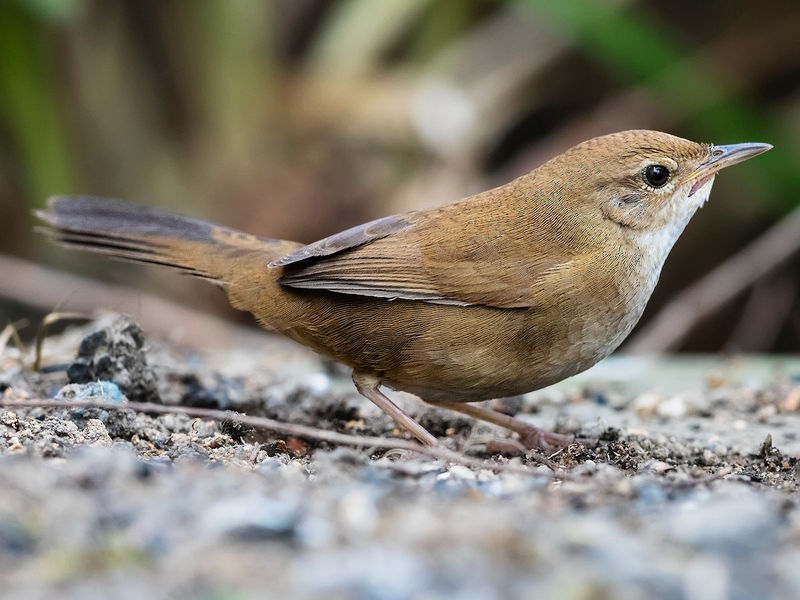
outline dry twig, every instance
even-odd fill
[[[376,449],[397,449],[409,451],[473,468],[495,470],[532,476],[565,479],[570,477],[566,474],[545,473],[522,467],[468,457],[443,447],[427,447],[416,442],[394,438],[349,435],[298,424],[287,423],[263,417],[252,416],[234,412],[194,407],[161,405],[150,403],[128,402],[122,403],[67,400],[24,400],[0,398],[0,408],[10,409],[19,408],[101,408],[105,410],[133,410],[138,412],[162,414],[184,414],[191,417],[210,420],[229,421],[260,429],[270,430],[284,435],[348,446]]]
[[[59,312],[51,312],[42,320],[38,328],[35,345],[35,358],[33,366],[33,371],[39,371],[41,367],[43,344],[48,332],[50,326],[55,323],[67,320],[72,321],[92,321],[92,316],[79,313]]]
[[[0,333],[0,356],[2,355],[9,341],[12,337],[15,330],[13,324],[9,323]]]

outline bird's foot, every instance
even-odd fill
[[[575,436],[571,435],[559,434],[547,431],[536,427],[531,426],[524,431],[519,431],[519,442],[527,449],[549,449],[554,448],[567,447],[575,441]]]
[[[550,432],[533,426],[530,426],[524,430],[518,430],[520,443],[527,449],[550,449],[567,447],[572,444],[577,443],[589,447],[594,447],[598,445],[599,441],[595,438],[580,437],[573,435]]]

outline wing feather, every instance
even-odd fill
[[[286,267],[280,283],[288,287],[390,299],[399,299],[466,306],[479,305],[503,308],[523,308],[535,305],[542,289],[541,278],[569,262],[569,254],[548,236],[547,226],[538,228],[525,220],[523,211],[494,210],[481,221],[471,217],[469,211],[453,210],[455,204],[443,208],[383,218],[348,230],[299,249],[272,263],[271,267]],[[451,232],[459,232],[459,244],[452,244]]]
[[[334,255],[342,251],[354,248],[370,242],[407,231],[414,226],[414,222],[409,219],[415,213],[409,213],[405,215],[385,217],[354,227],[300,248],[288,255],[270,263],[270,267],[284,266],[315,258]]]

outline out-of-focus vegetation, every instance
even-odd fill
[[[54,193],[83,193],[124,197],[216,220],[257,234],[309,242],[365,220],[398,211],[441,204],[509,180],[577,142],[596,135],[629,128],[656,128],[704,142],[773,142],[775,150],[718,177],[711,203],[693,221],[668,263],[648,314],[800,203],[800,5],[794,0],[675,0],[671,2],[603,0],[3,0],[0,13],[0,252],[16,254],[128,283],[133,274],[176,298],[202,288],[146,271],[46,248],[31,231],[30,211]],[[797,351],[800,346],[797,261],[759,283],[750,294],[706,322],[684,346],[693,350],[739,349]],[[0,319],[21,310],[0,307]]]

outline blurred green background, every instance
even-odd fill
[[[694,219],[669,259],[644,321],[657,314],[671,297],[740,249],[800,204],[800,4],[795,0],[674,0],[670,2],[607,0],[0,0],[0,253],[158,293],[186,304],[239,319],[216,290],[179,277],[49,247],[33,232],[30,211],[58,192],[122,197],[210,219],[260,235],[310,242],[357,223],[391,213],[442,204],[508,181],[580,141],[596,135],[632,128],[659,129],[698,141],[724,143],[755,141],[774,143],[774,151],[721,174],[710,202]],[[798,261],[792,258],[696,326],[678,349],[695,351],[800,351]],[[4,301],[0,276],[0,323],[35,314],[36,302]]]

